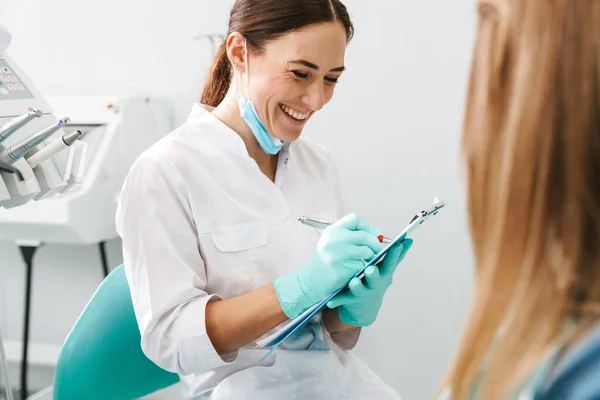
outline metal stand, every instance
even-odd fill
[[[107,261],[106,248],[105,249],[106,243],[107,242],[103,241],[99,243],[100,254],[104,277],[107,277],[109,273],[109,270]]]
[[[21,375],[21,388],[20,386],[21,399],[26,399],[28,386],[27,384],[28,370],[28,355],[29,333],[30,317],[31,295],[31,291],[33,260],[34,255],[38,247],[34,246],[19,246],[24,261],[26,266],[25,287],[25,297],[24,314],[23,329]]]
[[[53,386],[47,388],[29,398],[27,396],[27,388],[28,350],[29,336],[30,314],[31,296],[33,257],[39,246],[19,246],[24,261],[26,265],[26,280],[24,320],[23,337],[23,346],[21,370],[21,384],[20,393],[21,399],[26,399],[30,400],[37,399],[41,399],[52,392]],[[13,400],[12,393],[8,379],[8,375],[6,359],[3,346],[2,337],[0,331],[0,371],[2,374],[2,378],[5,382],[5,387],[7,391],[7,400]],[[104,279],[109,273],[106,248],[106,242],[104,241],[99,243],[99,248]]]

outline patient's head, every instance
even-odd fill
[[[600,6],[595,0],[560,1],[556,0],[481,0],[479,4],[479,20],[463,132],[463,148],[465,156],[470,224],[477,266],[477,286],[473,309],[452,379],[455,394],[466,393],[494,336],[496,340],[487,374],[487,398],[498,398],[538,362],[542,353],[555,338],[566,317],[579,316],[584,320],[596,314],[600,294]],[[504,334],[496,337],[501,325]]]

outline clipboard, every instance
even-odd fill
[[[313,316],[325,309],[328,302],[341,292],[347,288],[351,280],[357,277],[362,279],[367,268],[380,262],[391,248],[404,240],[409,233],[413,232],[416,228],[435,215],[449,203],[435,198],[432,206],[416,214],[405,228],[394,238],[390,244],[372,258],[369,262],[365,263],[364,267],[360,270],[346,283],[322,301],[314,305],[299,316],[272,334],[255,342],[255,348],[271,348],[259,361],[260,363],[287,339],[311,320]]]

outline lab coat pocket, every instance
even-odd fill
[[[216,248],[222,252],[233,252],[244,251],[265,246],[269,243],[269,226],[265,223],[250,222],[236,225],[228,227],[224,227],[214,231],[210,234]]]
[[[208,279],[207,289],[212,293],[226,293],[228,297],[240,295],[256,289],[258,279],[256,272],[257,252],[268,247],[270,239],[270,227],[266,222],[258,221],[253,221],[235,224],[203,226],[199,234],[200,250],[202,254]]]

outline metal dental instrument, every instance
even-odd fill
[[[0,163],[11,165],[25,155],[34,148],[47,139],[53,134],[67,124],[71,120],[67,117],[35,133],[29,137],[6,149],[0,153]]]
[[[30,107],[28,107],[29,112],[20,116],[16,117],[1,127],[0,128],[0,143],[1,143],[11,136],[14,133],[35,118],[40,118],[43,114],[40,110]]]
[[[32,169],[33,168],[46,161],[54,155],[64,149],[69,147],[79,139],[82,135],[81,131],[77,130],[74,132],[65,134],[61,138],[56,140],[33,155],[27,159],[27,160]]]

